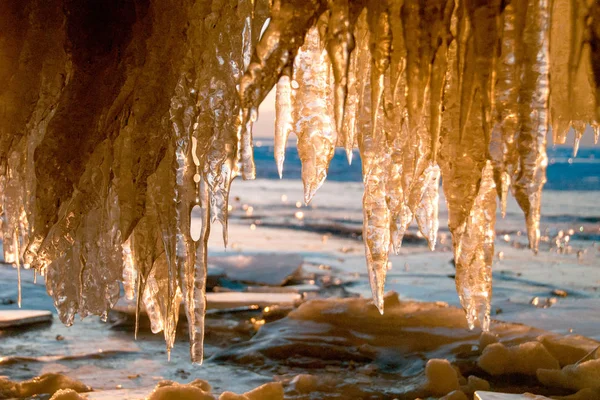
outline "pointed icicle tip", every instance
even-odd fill
[[[574,158],[577,157],[578,151],[580,144],[580,142],[581,136],[576,136],[575,139],[573,147],[573,156]]]
[[[384,312],[384,288],[386,276],[387,268],[387,260],[384,262],[375,262],[371,261],[372,265],[368,266],[369,272],[369,279],[371,290],[373,302],[382,316]]]
[[[228,238],[227,225],[223,226],[223,240],[224,250],[227,250],[228,246]]]
[[[200,357],[200,359],[193,358],[192,361],[193,364],[198,366],[202,366],[203,364],[203,357]]]
[[[374,303],[378,310],[380,314],[380,315],[384,315],[384,305],[383,296],[379,297],[381,298],[375,299],[374,298]]]

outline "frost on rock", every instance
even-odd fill
[[[115,0],[97,3],[26,0],[0,3],[2,68],[0,78],[0,221],[5,261],[46,275],[46,285],[64,324],[73,324],[75,314],[106,316],[124,288],[126,297],[136,297],[138,312],[145,307],[154,332],[162,331],[170,352],[182,304],[188,321],[192,361],[202,362],[208,241],[212,222],[221,223],[227,246],[228,190],[236,176],[253,179],[252,124],[258,117],[258,106],[276,84],[275,160],[281,176],[288,134],[296,133],[307,203],[324,182],[336,145],[344,148],[350,163],[355,145],[359,147],[363,170],[363,235],[369,277],[375,303],[382,312],[389,250],[397,251],[413,218],[433,250],[438,228],[439,182],[442,178],[457,271],[457,289],[470,325],[488,329],[496,203],[499,196],[502,214],[511,192],[524,212],[531,249],[538,251],[541,192],[546,179],[546,136],[552,128],[554,143],[563,143],[570,128],[575,132],[574,154],[585,130],[592,130],[598,140],[600,105],[600,5],[582,0],[471,1],[453,0],[251,0],[195,2],[190,0],[123,4]],[[192,218],[199,215],[202,226],[198,238],[190,232]]]

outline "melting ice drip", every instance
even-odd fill
[[[552,122],[554,143],[564,143],[569,128],[576,130],[575,154],[587,123],[599,138],[596,85],[600,79],[599,4],[578,0],[477,1],[473,0],[273,0],[213,1],[211,8],[194,1],[172,8],[168,1],[152,3],[153,12],[140,14],[138,23],[112,41],[113,50],[102,49],[79,58],[80,47],[64,46],[65,41],[76,42],[64,25],[78,14],[64,15],[62,5],[43,1],[24,23],[15,11],[4,23],[22,27],[6,40],[10,74],[0,74],[7,83],[0,92],[3,122],[0,126],[0,201],[5,262],[32,267],[46,276],[47,288],[64,323],[72,325],[75,314],[105,316],[119,298],[121,281],[129,298],[136,297],[138,310],[144,305],[155,332],[164,331],[168,352],[173,346],[180,306],[183,301],[189,326],[192,361],[201,363],[203,354],[207,244],[211,223],[221,222],[226,245],[229,188],[234,177],[255,178],[251,129],[265,95],[276,85],[275,159],[281,176],[289,133],[296,134],[307,204],[325,179],[336,145],[345,148],[351,163],[353,147],[358,146],[363,164],[363,233],[369,277],[375,304],[383,314],[383,294],[390,248],[397,252],[413,218],[433,251],[437,237],[440,176],[446,196],[456,264],[456,287],[470,327],[489,328],[492,266],[497,196],[504,214],[509,189],[525,213],[530,248],[538,251],[540,200],[547,162],[546,135]],[[190,232],[191,210],[201,210],[202,228],[196,236]],[[184,35],[169,33],[173,26],[187,26]]]

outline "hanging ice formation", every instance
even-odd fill
[[[600,5],[582,0],[277,0],[191,1],[77,2],[37,0],[10,0],[0,3],[0,122],[0,192],[1,228],[5,261],[43,273],[62,322],[72,325],[75,314],[105,316],[119,298],[121,281],[127,296],[146,308],[154,332],[164,331],[168,351],[173,346],[180,305],[184,305],[189,327],[192,361],[201,363],[204,328],[207,242],[212,222],[221,222],[227,243],[228,190],[235,176],[253,179],[252,126],[263,98],[276,85],[275,159],[281,175],[288,134],[296,134],[307,203],[324,181],[336,145],[345,148],[350,163],[354,146],[359,147],[363,168],[364,237],[368,272],[375,303],[381,312],[389,249],[397,250],[413,218],[432,249],[437,241],[439,179],[445,192],[455,256],[457,289],[470,326],[489,327],[496,196],[504,213],[507,195],[512,192],[524,212],[531,249],[538,251],[541,190],[545,182],[547,132],[552,128],[554,143],[564,143],[568,129],[575,129],[575,151],[587,125],[600,132]],[[203,226],[198,237],[192,237],[190,226],[192,208],[200,211]]]

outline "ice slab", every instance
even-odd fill
[[[251,306],[255,305],[262,308],[263,307],[274,305],[292,305],[303,297],[301,294],[293,292],[279,292],[275,293],[261,292],[210,292],[206,294],[208,309],[224,309]],[[122,298],[117,303],[112,310],[126,314],[135,314],[135,302],[126,300]]]
[[[0,329],[9,328],[40,323],[48,322],[52,322],[52,313],[48,311],[38,310],[0,310]]]
[[[209,276],[214,265],[225,274],[228,279],[241,282],[267,285],[274,286],[280,286],[286,283],[299,269],[303,261],[303,257],[296,254],[261,254],[245,255],[239,255],[209,258]]]
[[[233,308],[253,305],[257,305],[260,307],[264,307],[277,304],[278,305],[291,305],[300,300],[302,296],[297,293],[261,293],[239,292],[223,292],[221,293],[207,293],[206,295],[209,309]]]
[[[137,389],[128,389],[110,390],[94,392],[86,393],[87,399],[90,400],[111,400],[115,399],[128,400],[142,400],[147,398],[154,389],[154,386],[149,388]]]
[[[484,391],[476,391],[475,394],[474,400],[551,400],[547,397],[533,394],[529,393],[519,394],[515,394],[499,393]]]

